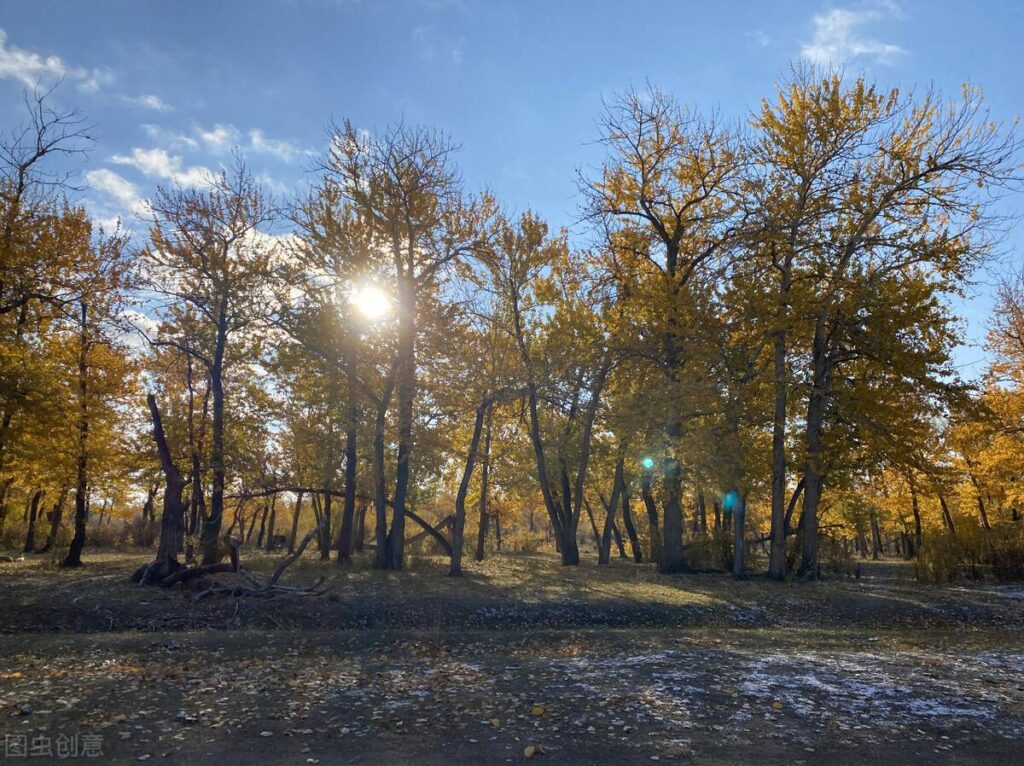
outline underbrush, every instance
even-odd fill
[[[916,565],[918,580],[930,582],[949,582],[961,579],[980,580],[991,577],[1000,582],[1024,581],[1024,526],[1017,524],[997,526],[990,530],[984,530],[979,524],[962,521],[958,526],[956,534],[946,533],[924,541],[918,554]]]

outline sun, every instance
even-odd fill
[[[374,285],[364,285],[357,288],[353,293],[351,301],[353,306],[366,318],[370,320],[378,320],[391,312],[392,308],[390,296],[384,291]]]

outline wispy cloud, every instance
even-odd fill
[[[296,157],[314,154],[311,150],[305,149],[287,140],[268,138],[259,128],[249,131],[250,149],[256,153],[269,154],[275,156],[284,161],[289,161]]]
[[[150,94],[135,96],[121,96],[120,98],[123,102],[146,109],[159,112],[168,112],[173,111],[173,108],[158,96]]]
[[[198,148],[199,144],[198,140],[190,136],[168,129],[156,124],[149,123],[145,123],[139,126],[147,137],[153,142],[170,149],[185,149],[194,150]]]
[[[765,47],[769,46],[771,42],[770,36],[761,29],[745,32],[745,36],[749,39],[752,40],[760,46]]]
[[[201,142],[208,148],[214,151],[221,152],[229,150],[238,145],[240,133],[232,124],[218,124],[209,129],[197,128],[197,134]]]
[[[464,38],[453,38],[430,25],[422,25],[413,29],[411,33],[412,39],[419,51],[421,58],[428,61],[443,59],[447,59],[456,64],[461,64],[463,59]]]
[[[872,30],[881,22],[901,17],[900,7],[888,2],[877,2],[871,4],[849,8],[834,8],[813,17],[814,37],[812,41],[801,46],[801,56],[811,62],[824,66],[836,66],[855,59],[863,58],[883,63],[887,63],[906,53],[905,49],[894,43],[884,42],[873,35]]]
[[[58,80],[63,79],[76,82],[79,89],[84,92],[93,93],[112,83],[115,77],[110,70],[102,68],[88,69],[70,66],[61,57],[54,55],[45,56],[8,44],[6,32],[0,28],[0,79],[10,79],[18,81],[27,87],[52,84]]]
[[[85,179],[91,187],[112,197],[122,204],[129,205],[139,199],[137,187],[129,181],[113,171],[106,169],[89,170],[85,175]]]
[[[134,167],[146,176],[162,180],[168,180],[186,187],[193,186],[209,186],[212,171],[208,168],[201,166],[182,167],[182,157],[169,154],[166,150],[158,148],[149,149],[133,148],[129,155],[115,155],[110,158],[111,163]]]

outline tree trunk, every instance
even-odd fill
[[[976,493],[976,501],[979,512],[979,516],[984,530],[989,531],[991,528],[985,504],[982,495],[980,484],[972,471],[968,474]]]
[[[261,514],[259,530],[257,537],[256,546],[257,549],[261,549],[264,542],[267,522],[270,511],[271,501],[265,500],[263,506]]]
[[[733,551],[732,574],[735,579],[745,579],[745,520],[746,498],[737,488],[732,491],[735,496],[733,512]]]
[[[612,529],[613,536],[619,555],[620,559],[627,559],[628,557],[624,545],[624,541],[620,530],[617,523],[613,522]]]
[[[150,564],[140,569],[133,579],[142,582],[159,582],[182,567],[176,557],[178,548],[182,507],[181,498],[186,482],[173,460],[171,451],[167,443],[160,413],[154,395],[148,394],[147,400],[153,427],[153,434],[157,449],[158,455],[165,478],[160,540],[156,559]]]
[[[358,512],[356,516],[355,533],[354,537],[353,550],[360,553],[364,551],[365,544],[366,522],[366,518],[368,510],[368,503],[364,502],[360,504]]]
[[[801,540],[802,556],[798,575],[805,578],[817,578],[819,569],[818,552],[818,520],[817,511],[823,487],[822,466],[822,437],[830,376],[830,372],[824,319],[819,317],[816,323],[812,351],[813,373],[812,390],[809,398],[806,422],[806,458],[804,472],[805,485],[801,521]]]
[[[48,534],[43,546],[36,553],[47,553],[55,544],[60,525],[62,521],[64,506],[69,488],[62,489],[57,501],[50,512],[49,517],[51,523]]]
[[[787,574],[787,531],[785,521],[786,468],[785,435],[788,389],[786,377],[786,349],[787,345],[786,330],[781,328],[775,331],[774,340],[774,378],[775,396],[773,416],[772,451],[771,538],[769,561],[769,577],[778,580],[784,580]],[[788,273],[784,270],[782,287],[784,294],[788,289]]]
[[[8,514],[9,502],[9,493],[14,481],[13,476],[0,483],[0,534],[2,532],[6,518]]]
[[[398,442],[395,489],[391,527],[387,534],[386,545],[387,551],[386,568],[394,570],[402,570],[404,562],[404,541],[405,513],[410,481],[410,458],[413,447],[413,424],[416,383],[415,323],[416,303],[415,285],[410,270],[398,274],[398,297],[399,311],[397,352]],[[406,269],[412,270],[411,261]]]
[[[475,464],[480,442],[484,420],[490,404],[490,397],[486,395],[476,411],[473,431],[463,474],[455,501],[455,520],[453,529],[452,554],[449,576],[456,577],[462,575],[461,564],[464,541],[465,515],[466,515],[465,502]]]
[[[948,506],[947,502],[943,493],[939,491],[938,496],[942,512],[942,515],[945,525],[952,537],[956,538],[956,532],[955,525]]]
[[[82,566],[81,556],[86,539],[86,525],[88,517],[87,499],[88,489],[88,454],[87,450],[89,430],[87,357],[89,344],[87,333],[87,303],[83,300],[80,305],[80,343],[78,365],[78,384],[79,412],[75,500],[74,533],[68,552],[62,564],[63,568],[74,568]]]
[[[356,394],[355,370],[350,360],[346,362],[347,383],[346,397],[347,401],[345,455],[345,496],[343,502],[342,517],[338,539],[338,556],[337,561],[339,565],[351,563],[353,548],[353,536],[355,520],[357,465],[357,448],[358,400]]]
[[[615,518],[618,508],[622,489],[624,468],[621,451],[615,467],[613,483],[613,489],[610,501],[606,501],[602,495],[598,494],[606,513],[606,517],[599,549],[598,565],[606,565],[610,563],[610,550]]]
[[[663,508],[663,533],[662,540],[663,550],[659,568],[661,573],[674,573],[688,570],[682,541],[683,525],[682,509],[680,500],[682,475],[680,463],[670,455],[664,462],[664,482],[665,500]],[[670,439],[673,445],[679,440],[679,424],[675,422],[670,429]]]
[[[276,493],[271,496],[271,501],[265,549],[268,551],[272,550],[273,541],[276,523]]]
[[[291,555],[295,549],[297,535],[303,497],[303,492],[299,491],[297,495],[292,517],[292,522],[289,540],[288,554]]]
[[[641,485],[641,497],[644,504],[649,526],[650,546],[649,558],[652,562],[660,564],[662,553],[659,518],[656,504],[651,491],[651,471],[645,470],[642,476]]]
[[[38,510],[40,502],[44,494],[44,490],[39,489],[32,497],[29,507],[28,521],[26,539],[23,551],[26,553],[30,553],[34,552],[35,546],[35,538],[36,524],[38,517]]]
[[[479,524],[475,559],[483,562],[485,555],[485,544],[488,531],[489,517],[488,502],[491,438],[491,434],[493,414],[493,406],[488,408],[485,427],[483,462],[481,468],[481,484],[479,506]]]
[[[630,501],[631,498],[629,490],[628,483],[624,482],[623,489],[621,497],[623,521],[629,541],[635,563],[641,563],[643,560],[642,550],[638,538]]]
[[[877,516],[873,511],[870,520],[872,535],[872,560],[878,560],[882,551],[882,539]]]
[[[223,520],[225,479],[224,434],[224,416],[225,396],[222,377],[226,338],[226,307],[222,305],[218,320],[218,329],[215,350],[214,363],[210,371],[210,385],[212,396],[212,431],[210,461],[212,480],[210,515],[204,522],[201,540],[202,564],[206,565],[218,562],[222,557],[219,540]]]
[[[588,499],[584,498],[584,505],[591,526],[595,547],[600,558],[600,554],[602,545],[601,540],[601,536],[597,526],[595,516]]]
[[[388,569],[387,522],[387,509],[385,465],[385,431],[387,414],[394,386],[394,373],[389,373],[376,412],[374,436],[373,457],[375,524],[375,567],[379,569]]]

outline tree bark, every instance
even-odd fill
[[[615,519],[619,504],[623,481],[623,458],[621,452],[616,462],[613,481],[613,489],[610,501],[606,501],[603,496],[599,495],[606,512],[606,517],[600,542],[598,561],[598,565],[606,565],[610,563],[610,551]]]
[[[449,576],[456,577],[462,575],[461,562],[463,553],[465,518],[466,513],[465,502],[475,464],[486,414],[490,407],[490,395],[485,395],[484,399],[477,408],[474,423],[474,427],[462,477],[455,501],[455,521],[453,530],[452,553]]]
[[[355,516],[357,468],[357,447],[358,401],[356,390],[355,370],[351,360],[346,360],[347,387],[346,396],[347,402],[346,417],[345,466],[344,482],[345,492],[340,529],[338,539],[338,565],[351,564]]]
[[[385,466],[385,431],[387,414],[394,387],[394,372],[387,376],[381,398],[378,403],[375,421],[373,457],[375,524],[375,567],[379,569],[388,569],[387,520],[387,506]]]
[[[153,427],[153,434],[157,449],[158,455],[165,478],[160,540],[156,560],[137,573],[141,582],[159,582],[182,567],[176,559],[178,548],[182,510],[181,496],[186,483],[180,471],[173,461],[171,452],[166,439],[161,416],[154,394],[148,394],[147,400]]]
[[[801,542],[802,556],[798,575],[805,578],[816,579],[819,571],[818,550],[818,520],[817,511],[823,487],[822,464],[822,439],[830,376],[830,363],[828,355],[825,321],[822,316],[816,322],[812,350],[813,378],[806,419],[806,457],[804,469],[804,480],[805,484],[801,522]]]
[[[490,460],[492,431],[493,405],[487,411],[485,427],[483,459],[481,469],[481,484],[479,506],[479,523],[476,552],[475,557],[476,561],[483,561],[485,556],[485,544],[488,531],[489,517],[488,502]]]
[[[641,497],[644,504],[649,525],[650,545],[650,551],[649,556],[651,561],[660,564],[662,552],[659,521],[657,507],[651,491],[651,472],[645,470],[642,476],[641,487]]]
[[[630,502],[631,498],[628,483],[624,481],[622,494],[621,496],[623,521],[629,540],[634,561],[640,564],[643,560],[643,556],[637,533]]]
[[[735,504],[733,510],[733,557],[732,574],[735,579],[745,579],[745,520],[746,498],[737,487],[733,492],[735,496]]]
[[[985,504],[982,495],[980,484],[973,472],[969,472],[969,478],[975,490],[977,507],[978,507],[980,520],[982,524],[983,529],[987,531],[991,530],[991,526],[989,520]]]
[[[36,553],[46,553],[52,548],[56,541],[57,536],[63,516],[64,505],[69,489],[67,488],[62,489],[57,501],[50,512],[49,518],[51,523],[48,534],[43,546]]]
[[[293,553],[295,549],[297,535],[303,497],[303,492],[299,491],[297,495],[292,517],[291,534],[290,532],[288,552],[289,555]]]
[[[955,525],[948,506],[944,493],[939,492],[938,497],[942,511],[942,515],[945,525],[952,537],[956,538],[956,532]]]
[[[32,497],[29,507],[27,530],[25,543],[23,553],[30,553],[34,552],[35,546],[35,536],[36,524],[38,517],[38,508],[41,500],[44,494],[44,490],[39,489]]]
[[[204,522],[201,539],[202,564],[206,565],[219,561],[222,557],[219,540],[223,520],[225,480],[224,431],[224,418],[225,394],[223,384],[223,367],[227,332],[226,299],[223,299],[219,309],[214,358],[210,373],[210,387],[212,395],[212,425],[210,463],[212,479],[210,514]]]
[[[785,518],[786,469],[785,434],[787,410],[788,386],[786,373],[787,333],[783,323],[784,319],[782,315],[787,309],[787,297],[790,287],[790,267],[792,255],[785,260],[781,275],[779,311],[777,318],[779,326],[775,331],[773,341],[774,388],[775,394],[773,416],[772,451],[771,540],[769,560],[769,577],[782,581],[787,576],[787,532]]]
[[[397,355],[397,386],[398,448],[392,522],[386,538],[386,569],[401,570],[404,564],[404,541],[405,513],[410,481],[410,457],[413,446],[413,421],[416,390],[416,361],[415,338],[416,291],[412,273],[413,263],[411,258],[405,270],[400,269],[398,277],[398,301],[399,309]]]
[[[79,412],[75,499],[74,534],[67,554],[61,566],[65,568],[73,568],[82,566],[81,556],[86,539],[86,525],[88,517],[87,499],[88,489],[88,454],[87,449],[89,432],[88,391],[88,358],[89,342],[87,332],[88,305],[83,299],[80,305],[80,343],[78,365],[78,384]]]

